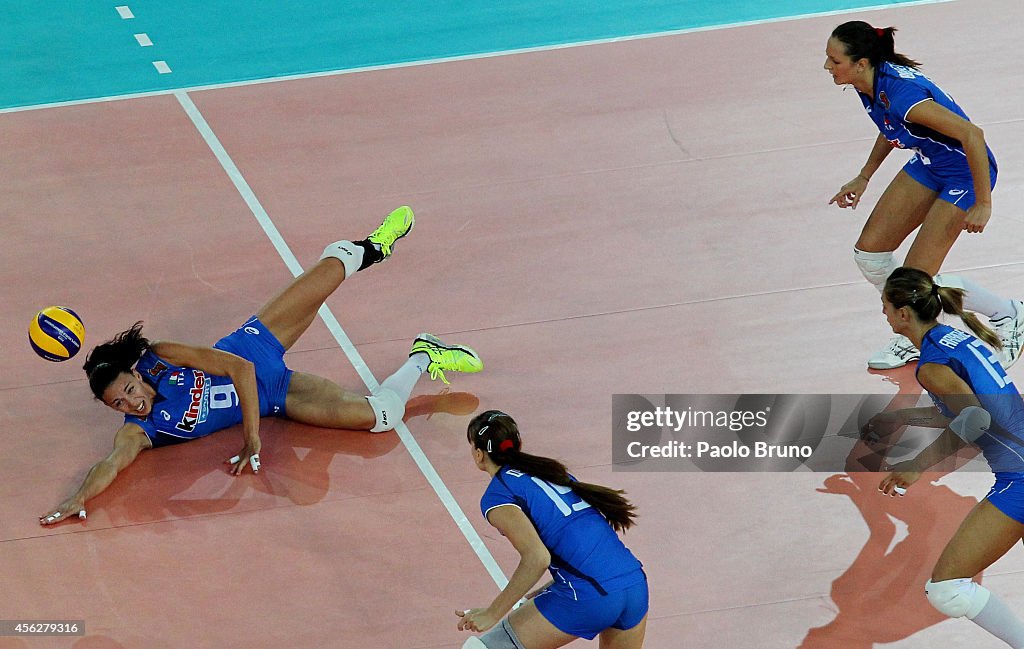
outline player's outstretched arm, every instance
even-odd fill
[[[151,442],[141,427],[135,424],[125,423],[115,436],[113,448],[110,454],[91,468],[78,491],[56,507],[40,517],[40,525],[51,525],[76,516],[85,519],[85,502],[105,490],[113,481],[119,472],[131,464],[141,451],[153,447]]]

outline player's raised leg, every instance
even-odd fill
[[[414,213],[409,207],[403,206],[391,212],[377,229],[364,240],[354,242],[345,240],[338,241],[327,246],[320,260],[296,279],[280,293],[264,305],[257,315],[287,350],[291,347],[312,322],[320,306],[340,285],[344,280],[359,271],[390,257],[395,242],[409,233],[414,226]]]

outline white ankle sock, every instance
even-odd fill
[[[351,278],[360,268],[363,262],[364,254],[364,248],[349,241],[345,240],[341,240],[328,245],[321,256],[321,260],[330,257],[338,259],[343,263],[345,270],[345,279]]]
[[[428,355],[424,352],[419,352],[410,356],[408,360],[394,373],[382,382],[381,387],[392,390],[404,401],[408,400],[418,380],[429,364],[430,360]]]

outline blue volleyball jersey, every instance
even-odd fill
[[[200,370],[172,365],[147,349],[136,365],[136,370],[148,384],[156,390],[151,413],[145,418],[125,414],[125,423],[136,424],[142,428],[155,446],[159,446],[199,438],[242,421],[242,413],[239,400],[232,382],[228,377],[207,374]]]
[[[489,511],[497,507],[512,505],[519,507],[533,523],[552,558],[549,570],[554,581],[553,589],[561,591],[573,599],[589,599],[610,592],[619,591],[644,580],[642,565],[622,542],[607,520],[594,508],[579,497],[568,487],[555,485],[514,469],[502,467],[492,479],[481,500],[481,510],[485,518]]]
[[[858,91],[861,100],[870,117],[880,132],[894,147],[914,150],[924,164],[938,172],[968,169],[966,155],[961,142],[921,125],[908,122],[906,118],[911,109],[923,101],[932,100],[966,120],[967,116],[951,97],[916,69],[884,62],[877,68],[874,83],[874,98]],[[995,160],[990,148],[988,152],[990,164],[995,168]]]
[[[1012,381],[1006,374],[994,353],[984,346],[982,342],[968,333],[940,324],[929,330],[924,336],[920,351],[921,355],[917,370],[926,363],[934,363],[947,366],[972,388],[982,407],[992,416],[992,425],[988,431],[975,441],[994,472],[1024,472],[1024,401]],[[956,416],[935,394],[928,393],[944,417]]]

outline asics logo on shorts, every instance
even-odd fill
[[[260,331],[257,328],[249,326],[246,326],[244,329],[245,332],[254,335],[259,335]]]
[[[964,194],[968,190],[960,189],[951,189],[947,192],[952,196],[958,196]]]

